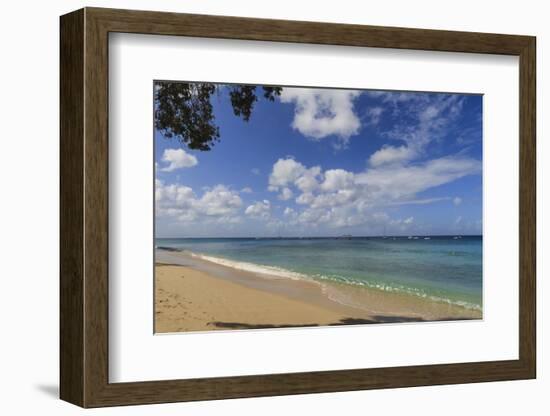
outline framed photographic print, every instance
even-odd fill
[[[535,290],[535,41],[534,37],[88,8],[61,17],[61,399],[85,407],[92,407],[523,379],[536,377]]]
[[[482,319],[482,95],[207,83],[203,82],[154,81],[155,168],[155,333],[242,329],[473,319]]]

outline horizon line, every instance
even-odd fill
[[[347,238],[392,238],[401,237],[401,238],[416,237],[482,237],[484,234],[416,234],[394,235],[352,235],[342,234],[344,235],[324,236],[282,236],[284,235],[277,236],[248,236],[226,237],[216,237],[212,236],[202,237],[154,237],[156,239],[229,239],[291,239],[332,238],[344,239]]]

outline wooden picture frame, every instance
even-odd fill
[[[525,379],[536,378],[536,291],[535,287],[536,245],[536,161],[535,138],[536,121],[535,56],[535,37],[524,36],[427,30],[230,17],[91,8],[86,8],[62,16],[60,21],[61,107],[60,234],[60,398],[83,407],[94,407],[312,393]],[[286,42],[509,55],[519,56],[520,171],[519,278],[519,359],[514,360],[297,373],[122,383],[110,383],[108,377],[108,170],[108,36],[111,32]]]

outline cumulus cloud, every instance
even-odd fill
[[[348,189],[352,187],[354,179],[354,174],[345,170],[341,169],[333,169],[331,170],[327,170],[324,174],[324,180],[322,184],[321,183],[321,188],[326,191],[334,191]]]
[[[199,207],[203,213],[209,216],[223,216],[232,214],[241,207],[242,201],[238,193],[229,189],[223,185],[216,185],[213,189],[205,193],[199,200]]]
[[[314,195],[310,192],[305,192],[307,193],[303,193],[296,198],[296,202],[299,204],[306,205],[311,204],[314,200],[315,199]]]
[[[230,223],[239,221],[238,213],[242,205],[242,201],[239,195],[236,191],[230,189],[223,185],[217,185],[212,188],[205,191],[201,197],[197,196],[192,188],[184,185],[176,184],[165,184],[161,181],[157,179],[155,182],[155,195],[156,215],[160,217],[169,217],[173,218],[179,222],[188,222],[195,221],[199,218],[206,222],[222,222]]]
[[[364,224],[371,226],[386,222],[402,229],[413,226],[413,217],[393,221],[379,209],[384,207],[413,204],[419,205],[452,200],[455,205],[459,204],[458,199],[450,197],[418,198],[420,194],[432,188],[446,184],[468,175],[481,173],[481,162],[463,155],[450,155],[420,162],[425,157],[427,146],[448,134],[461,112],[464,99],[458,95],[397,92],[375,92],[366,92],[375,102],[362,115],[364,122],[370,125],[378,125],[383,117],[391,117],[393,122],[390,129],[379,133],[389,141],[371,155],[365,169],[354,172],[343,169],[329,169],[324,171],[318,166],[306,166],[290,156],[276,161],[269,177],[269,191],[278,192],[279,199],[286,201],[294,198],[299,209],[286,212],[285,218],[294,224],[306,224],[313,227],[323,224],[333,227],[343,227]],[[345,143],[351,136],[359,132],[360,123],[355,113],[353,104],[358,92],[350,91],[285,89],[280,101],[295,104],[294,128],[310,138],[318,139],[336,134]]]
[[[270,216],[271,208],[271,204],[269,200],[264,200],[262,201],[258,201],[253,204],[248,206],[245,211],[245,214],[254,218],[263,219],[268,219]]]
[[[352,136],[358,134],[361,126],[360,120],[354,111],[354,99],[359,96],[360,91],[347,90],[284,88],[280,97],[282,103],[294,103],[295,111],[292,127],[305,136],[318,140],[333,135],[345,142]]]
[[[310,192],[318,186],[317,177],[320,175],[321,169],[318,165],[308,169],[305,166],[291,158],[287,158],[285,159],[279,159],[273,166],[272,171],[269,177],[269,185],[268,190],[275,192],[290,185],[294,185],[303,192]],[[288,196],[288,191],[286,193]]]
[[[161,171],[168,172],[183,168],[189,168],[197,165],[199,160],[193,155],[188,153],[182,149],[165,149],[161,160],[169,165],[161,169]]]
[[[285,201],[291,199],[294,195],[291,189],[290,189],[286,187],[284,188],[283,188],[281,192],[278,196],[279,199]]]
[[[272,171],[269,178],[269,186],[273,187],[272,190],[277,190],[279,187],[288,185],[288,184],[292,183],[301,176],[306,169],[301,163],[297,162],[294,159],[289,158],[285,159],[279,159],[273,166]]]
[[[331,227],[345,227],[363,224],[378,224],[386,218],[380,210],[383,206],[414,204],[425,204],[452,199],[448,197],[426,198],[417,198],[417,195],[432,188],[454,181],[465,176],[481,173],[481,161],[462,156],[447,156],[422,163],[412,164],[371,166],[357,173],[341,169],[331,169],[323,171],[318,167],[308,168],[294,159],[280,159],[274,164],[270,184],[277,190],[281,187],[298,192],[295,202],[302,208],[299,212],[285,210],[285,215],[300,224],[325,224]],[[300,188],[301,179],[309,175],[314,176],[316,186]],[[400,227],[411,225],[414,219],[410,217],[399,221]]]
[[[449,94],[426,94],[379,92],[364,93],[380,101],[361,114],[362,123],[379,126],[393,126],[388,130],[378,132],[388,141],[370,156],[363,168],[351,170],[341,169],[323,169],[319,166],[302,163],[291,156],[282,157],[275,161],[268,177],[268,190],[275,193],[279,200],[275,207],[267,198],[243,205],[240,195],[251,193],[249,186],[236,191],[222,185],[197,191],[185,185],[165,184],[157,180],[156,195],[157,214],[187,224],[212,223],[214,228],[220,224],[237,223],[246,217],[260,221],[251,221],[258,227],[273,227],[279,232],[282,226],[297,232],[326,234],[329,228],[354,227],[352,232],[379,233],[383,230],[409,232],[424,226],[413,217],[392,218],[388,213],[397,212],[396,206],[429,204],[441,201],[461,205],[463,199],[457,196],[429,197],[424,192],[467,176],[481,173],[481,162],[460,153],[427,160],[428,151],[435,142],[447,136],[461,113],[462,103],[460,96]],[[354,101],[360,93],[353,91],[288,89],[284,89],[280,101],[294,105],[295,112],[291,127],[308,137],[317,140],[330,136],[337,137],[340,143],[346,143],[351,136],[358,134],[361,127],[359,118],[354,112]],[[157,170],[170,171],[197,165],[197,158],[181,149],[166,149]],[[458,217],[450,220],[450,225],[461,229],[469,225],[469,220]],[[256,167],[250,171],[253,175],[266,174],[267,169],[262,166],[262,173]],[[392,123],[381,123],[382,118],[392,118]],[[394,207],[392,211],[384,212],[387,207]],[[471,227],[482,227],[472,223]]]
[[[318,179],[321,174],[321,169],[319,166],[315,166],[308,169],[305,169],[301,175],[294,181],[295,186],[302,192],[311,192],[315,190],[319,185]]]
[[[284,215],[286,216],[290,216],[294,214],[295,214],[295,210],[293,208],[287,207],[286,207],[284,211]]]

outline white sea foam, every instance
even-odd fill
[[[365,281],[360,281],[339,276],[331,276],[319,275],[318,277],[321,279],[339,283],[343,283],[356,286],[388,292],[411,295],[437,302],[446,303],[462,307],[468,309],[481,311],[482,307],[476,304],[464,301],[452,300],[444,297],[427,294],[422,289],[408,287],[400,285],[392,285],[385,283],[380,283]]]
[[[267,278],[285,278],[295,280],[308,280],[323,285],[323,282],[328,283],[341,283],[386,292],[411,295],[437,302],[446,303],[462,307],[468,309],[482,311],[482,306],[465,301],[453,300],[443,297],[427,294],[422,289],[408,287],[400,285],[362,281],[341,276],[331,276],[318,274],[312,275],[296,272],[279,267],[232,260],[193,252],[185,250],[185,253],[195,258],[238,270],[259,274]],[[324,288],[326,292],[328,288]]]
[[[265,277],[286,278],[294,280],[312,280],[312,278],[308,275],[273,266],[262,265],[253,263],[230,260],[223,258],[191,252],[185,252],[189,255],[196,258],[235,269],[260,274],[265,275]]]

